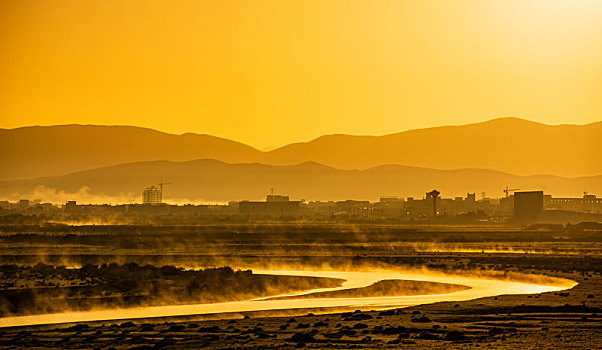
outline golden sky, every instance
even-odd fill
[[[587,123],[602,120],[602,1],[552,0],[492,0],[332,1],[328,0],[154,1],[101,0],[45,1],[4,0],[0,2],[0,128],[73,123],[140,125],[174,133],[197,132],[230,138],[261,148],[308,140],[329,133],[386,134],[414,128],[481,121],[502,116],[515,116],[547,123]]]

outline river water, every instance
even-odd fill
[[[457,276],[377,270],[373,271],[321,271],[253,270],[254,274],[288,275],[341,278],[345,280],[341,287],[316,289],[289,295],[296,295],[344,289],[365,287],[381,280],[390,279],[413,280],[460,284],[472,287],[469,289],[450,293],[412,296],[351,298],[329,298],[277,300],[262,298],[244,301],[204,304],[160,306],[49,314],[0,318],[0,327],[51,324],[73,322],[85,322],[110,320],[211,314],[220,313],[232,313],[274,310],[320,308],[343,308],[382,309],[446,301],[460,301],[505,294],[530,294],[563,290],[576,286],[576,282],[564,279],[558,279],[552,284],[530,283],[482,278],[462,277]]]

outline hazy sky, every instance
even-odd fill
[[[552,0],[397,1],[371,0],[223,1],[148,1],[104,0],[44,1],[4,0],[0,2],[0,127],[76,123],[140,125],[174,133],[192,132],[206,133],[238,140],[260,148],[307,140],[328,133],[385,134],[414,128],[481,121],[502,116],[516,116],[552,124],[594,122],[602,119],[602,1]]]

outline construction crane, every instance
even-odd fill
[[[517,189],[509,189],[509,188],[507,185],[506,187],[503,191],[505,194],[507,199],[509,197],[509,193],[512,192],[520,190],[521,189],[515,188]]]
[[[165,185],[172,184],[170,183],[166,183],[162,181],[158,184],[160,187],[160,203],[164,203],[162,202],[163,194],[163,186]]]

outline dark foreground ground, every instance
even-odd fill
[[[552,252],[544,254],[510,254],[419,252],[391,250],[390,246],[378,244],[355,244],[356,237],[327,243],[326,247],[337,247],[325,258],[311,260],[321,263],[325,260],[347,262],[356,267],[377,262],[391,266],[427,266],[432,269],[451,270],[476,270],[517,271],[563,277],[575,280],[580,283],[570,290],[530,295],[512,295],[484,298],[463,302],[440,303],[383,311],[338,312],[331,310],[306,310],[303,316],[280,315],[276,316],[259,313],[216,315],[212,317],[229,317],[221,320],[209,320],[205,317],[168,318],[6,328],[0,330],[0,348],[145,349],[163,348],[272,349],[306,348],[311,349],[336,348],[380,349],[399,348],[419,349],[468,348],[524,349],[602,349],[602,309],[600,303],[602,295],[602,266],[599,250],[585,254],[571,254]],[[531,244],[537,247],[569,247],[594,246],[599,243],[601,233],[592,233],[590,238],[575,242],[552,242],[538,233],[532,233],[535,237]],[[299,242],[293,242],[289,246],[281,244],[279,250],[286,250],[286,254],[270,256],[271,261],[283,260],[290,263],[292,252],[296,253],[295,262],[311,261],[305,253],[312,250],[298,249]],[[479,248],[483,241],[453,232],[437,240],[453,243],[452,237],[463,244],[471,243]],[[264,243],[256,247],[256,242],[241,243],[251,259],[272,250]],[[97,251],[93,249],[84,259],[98,259]],[[22,257],[6,254],[4,259],[16,260]],[[31,260],[33,255],[23,252]],[[500,240],[500,245],[509,245]]]

